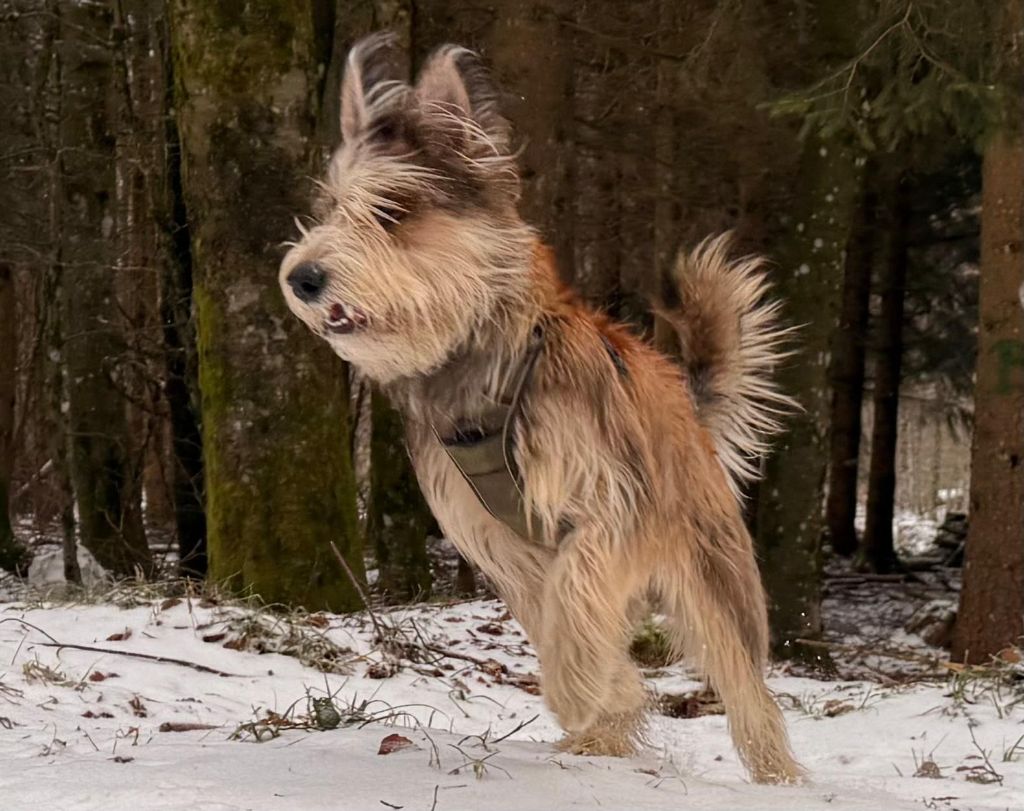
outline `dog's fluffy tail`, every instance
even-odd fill
[[[789,354],[784,345],[792,330],[779,324],[780,302],[765,298],[769,287],[761,259],[754,257],[729,260],[730,234],[704,240],[690,253],[679,254],[671,279],[666,279],[657,313],[669,322],[676,332],[700,420],[712,436],[719,457],[737,493],[743,483],[759,475],[758,459],[768,449],[768,439],[780,430],[780,417],[798,408],[797,402],[780,391],[773,378],[773,369]]]

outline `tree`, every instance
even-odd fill
[[[803,410],[791,418],[772,456],[766,462],[764,479],[759,489],[756,537],[768,597],[774,649],[781,656],[803,655],[793,639],[820,635],[821,544],[830,404],[828,381],[828,351],[838,320],[844,265],[843,251],[848,239],[860,181],[855,152],[845,135],[812,131],[805,136],[793,188],[799,191],[786,212],[785,235],[779,238],[771,257],[781,270],[775,275],[776,289],[786,304],[786,318],[801,327],[795,346],[796,353],[778,375],[782,390],[798,398]],[[808,59],[815,68],[827,67],[855,51],[858,22],[855,8],[813,2],[809,18],[810,31],[802,33],[816,44]]]
[[[174,112],[174,77],[166,13],[150,12],[147,19],[150,29],[149,41],[156,52],[153,81],[156,86],[154,140],[158,147],[148,176],[150,209],[149,214],[155,229],[154,253],[159,275],[159,315],[162,333],[163,365],[163,395],[169,413],[172,457],[170,488],[179,550],[179,574],[190,577],[204,577],[208,570],[204,472],[195,320],[192,300],[193,272],[190,233],[182,186],[182,160],[180,139]]]
[[[29,560],[27,550],[14,536],[11,525],[9,510],[9,496],[13,463],[14,408],[17,354],[15,292],[12,270],[9,265],[0,262],[0,569],[23,574]]]
[[[828,381],[832,390],[827,500],[825,522],[831,546],[835,553],[849,557],[857,551],[858,543],[855,527],[860,443],[862,430],[861,417],[864,388],[866,347],[872,272],[875,252],[877,210],[876,161],[869,161],[863,173],[861,197],[857,204],[846,247],[839,324],[833,336]]]
[[[996,39],[1001,78],[1011,94],[1005,117],[985,147],[983,161],[980,299],[969,525],[960,608],[954,632],[953,657],[957,661],[982,662],[1009,645],[1020,645],[1024,630],[1024,273],[1024,134],[1021,130],[1024,108],[1019,91],[1024,65],[1019,45],[1024,16],[1020,3],[1004,5]]]
[[[862,549],[864,560],[875,572],[888,573],[898,564],[894,546],[893,527],[896,479],[896,460],[900,386],[902,375],[904,304],[906,294],[908,259],[907,235],[909,214],[909,180],[891,166],[886,191],[885,215],[882,219],[886,226],[884,257],[880,264],[878,285],[881,302],[875,350],[871,455],[865,529]]]
[[[60,263],[63,272],[61,313],[64,326],[64,359],[67,371],[68,421],[71,437],[71,468],[78,511],[81,542],[106,569],[120,576],[151,572],[152,562],[142,524],[140,470],[133,462],[122,371],[118,361],[123,346],[116,288],[115,206],[116,202],[113,69],[110,46],[111,10],[107,4],[68,4],[61,10],[59,87],[61,92],[60,149]]]
[[[203,0],[177,0],[172,4],[171,27],[176,93],[175,102],[183,154],[182,185],[190,230],[201,400],[210,575],[260,595],[264,599],[339,610],[355,607],[358,596],[332,556],[331,541],[338,546],[359,578],[363,570],[355,510],[355,488],[349,451],[347,389],[344,365],[288,313],[274,279],[280,246],[291,234],[293,216],[308,209],[312,189],[306,178],[314,173],[318,67],[329,64],[331,37],[314,29],[314,5],[300,0],[256,8]]]
[[[828,349],[838,316],[843,257],[858,181],[853,152],[839,141],[810,136],[804,144],[797,182],[800,193],[789,212],[789,236],[778,243],[772,257],[782,270],[775,275],[776,288],[786,303],[786,318],[802,327],[795,342],[798,352],[779,373],[780,388],[798,398],[803,411],[791,418],[766,466],[759,492],[756,536],[765,586],[768,593],[775,651],[789,657],[799,650],[791,640],[820,636],[821,544],[830,398],[828,386]]]
[[[431,513],[422,496],[405,447],[402,418],[381,393],[375,391],[372,395],[371,483],[367,534],[374,544],[379,572],[378,588],[392,598],[424,598],[430,593],[431,573],[426,548],[426,536],[434,523]]]

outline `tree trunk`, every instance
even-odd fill
[[[374,391],[372,398],[371,485],[367,533],[375,547],[379,572],[379,589],[393,599],[425,598],[430,593],[431,575],[426,548],[426,536],[433,522],[430,511],[421,494],[404,442],[404,431],[401,417],[389,404],[384,395]]]
[[[896,460],[901,372],[903,320],[908,258],[907,254],[908,196],[906,179],[895,176],[886,192],[889,199],[884,207],[886,216],[879,225],[885,230],[886,251],[880,268],[879,289],[881,302],[874,370],[872,442],[865,530],[862,549],[864,561],[874,572],[890,573],[898,564],[894,546],[893,525],[896,479]]]
[[[201,0],[175,0],[171,20],[177,111],[183,154],[183,190],[190,220],[195,313],[197,322],[210,575],[271,602],[301,603],[311,609],[347,610],[358,605],[358,595],[333,558],[330,542],[337,544],[358,578],[364,576],[355,507],[355,486],[349,453],[347,382],[343,364],[287,311],[274,279],[281,244],[293,234],[293,217],[309,209],[312,187],[307,178],[313,173],[318,61],[322,60],[312,4],[298,0],[256,8]]]
[[[855,527],[860,442],[862,433],[861,419],[865,374],[865,363],[872,271],[874,259],[877,198],[875,173],[877,165],[870,161],[864,171],[861,199],[856,208],[846,249],[839,327],[834,333],[829,374],[832,391],[830,427],[828,494],[826,504],[826,526],[832,549],[838,555],[849,556],[857,551],[858,543]]]
[[[459,553],[457,563],[457,568],[455,584],[455,590],[457,595],[464,596],[475,596],[477,589],[477,583],[473,567],[466,558]]]
[[[792,639],[820,635],[821,540],[823,525],[823,491],[827,462],[827,434],[829,411],[827,351],[837,322],[843,270],[843,256],[858,178],[852,154],[840,145],[810,136],[804,145],[795,187],[799,195],[790,210],[789,233],[771,258],[781,268],[776,277],[777,291],[786,305],[785,315],[789,322],[802,325],[796,344],[797,354],[778,374],[782,389],[798,398],[804,410],[792,417],[772,456],[767,460],[764,479],[759,490],[757,536],[763,579],[768,592],[774,649],[779,656],[797,655]]]
[[[122,387],[117,375],[124,337],[119,334],[115,278],[117,247],[113,240],[116,192],[111,51],[107,44],[111,28],[110,9],[103,4],[70,5],[62,10],[60,50],[62,67],[61,170],[62,193],[61,258],[65,273],[62,287],[71,448],[71,465],[79,516],[81,542],[106,569],[119,576],[151,572],[152,562],[142,525],[140,473],[132,463],[132,445]]]
[[[45,299],[51,303],[52,312],[47,320],[46,334],[45,389],[47,395],[44,406],[51,423],[56,429],[50,439],[50,452],[54,465],[53,475],[59,500],[58,510],[62,533],[63,572],[67,583],[82,584],[82,578],[78,557],[77,523],[75,516],[75,501],[70,459],[71,447],[71,435],[68,415],[62,407],[67,397],[68,388],[63,360],[64,337],[59,302],[63,301],[63,270],[57,262],[46,270]],[[51,197],[54,201],[52,212],[56,213],[59,205],[59,179],[57,167],[53,167],[51,182]],[[56,233],[58,219],[53,218],[54,244],[58,244]]]
[[[573,263],[572,181],[574,166],[572,99],[573,95],[573,53],[560,20],[572,9],[567,0],[502,0],[484,46],[484,54],[493,66],[498,84],[508,92],[504,111],[515,125],[523,147],[518,162],[524,188],[521,212],[525,219],[539,229],[543,238],[554,248],[562,275],[568,279]]]
[[[155,169],[152,216],[157,226],[157,251],[160,279],[160,316],[162,325],[164,366],[164,395],[170,416],[172,457],[171,494],[179,555],[179,574],[185,577],[203,578],[208,571],[206,514],[204,507],[204,471],[195,322],[192,303],[193,272],[189,225],[182,188],[181,146],[173,109],[173,67],[166,19],[160,19],[154,36],[163,51],[161,85],[165,90],[160,112],[164,126],[160,138],[163,160]]]
[[[1009,645],[1020,645],[1024,634],[1024,272],[1024,139],[1020,131],[998,133],[985,150],[983,170],[980,300],[969,525],[960,608],[953,641],[953,661],[982,662]]]
[[[0,569],[24,575],[30,556],[25,548],[14,536],[10,520],[9,509],[10,486],[14,459],[13,447],[17,358],[16,306],[14,281],[11,267],[0,261]]]

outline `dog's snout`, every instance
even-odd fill
[[[312,303],[319,298],[326,284],[326,274],[315,262],[304,262],[295,267],[287,276],[287,281],[295,295],[298,299],[306,303]]]

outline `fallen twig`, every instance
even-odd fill
[[[372,608],[366,593],[348,563],[340,552],[333,540],[329,544],[336,558],[356,590],[370,618],[379,639],[383,642],[387,641],[383,625],[379,620]]]
[[[55,648],[59,650],[64,648],[96,653],[117,655],[149,661],[167,664],[173,664],[190,668],[198,671],[226,677],[240,677],[240,675],[223,671],[197,663],[182,659],[138,652],[72,643],[60,642],[47,632],[35,625],[19,618],[0,619],[0,623],[11,622],[17,622],[42,634],[50,641],[33,643],[41,646]]]
[[[965,666],[957,663],[906,651],[898,651],[882,647],[873,646],[869,647],[800,638],[794,642],[808,647],[842,652],[884,657],[917,663],[956,672],[963,670]]]

